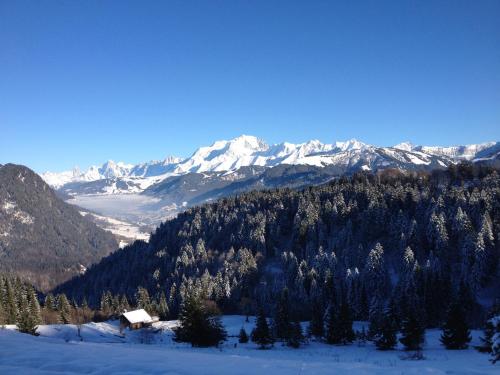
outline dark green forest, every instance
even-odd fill
[[[79,303],[85,298],[92,307],[99,307],[102,299],[124,298],[135,302],[138,289],[144,290],[156,301],[165,300],[169,317],[177,317],[184,300],[191,295],[215,302],[224,313],[254,313],[262,308],[268,316],[276,313],[276,302],[286,287],[291,319],[320,320],[347,309],[352,319],[379,321],[389,311],[401,325],[408,316],[414,316],[421,327],[437,327],[443,323],[451,303],[461,303],[469,325],[481,325],[487,307],[499,294],[498,281],[500,214],[500,178],[497,170],[478,165],[462,164],[444,171],[424,172],[403,172],[388,170],[376,174],[364,173],[336,179],[327,184],[302,190],[280,189],[247,193],[190,209],[159,226],[152,235],[149,243],[139,241],[108,256],[85,273],[58,287],[55,292],[63,292]]]

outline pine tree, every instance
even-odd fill
[[[344,296],[339,310],[338,323],[339,336],[340,338],[340,343],[345,345],[353,342],[355,338],[355,334],[352,327],[353,322],[351,310],[349,306],[345,297]]]
[[[265,316],[262,307],[259,311],[256,321],[256,326],[252,332],[251,337],[252,341],[258,344],[260,349],[266,349],[274,343],[274,339],[269,328],[266,317]]]
[[[336,344],[340,343],[340,340],[338,328],[338,312],[336,307],[334,303],[331,303],[328,310],[326,325],[325,339],[328,344]]]
[[[36,313],[32,312],[30,308],[30,304],[28,292],[24,287],[20,292],[19,316],[17,324],[19,332],[27,333],[32,335],[36,335],[37,325],[38,327]]]
[[[382,317],[378,331],[374,334],[373,340],[378,350],[393,350],[397,344],[397,330],[398,332],[396,321],[394,314],[389,311]]]
[[[291,327],[289,307],[288,289],[284,288],[278,301],[275,311],[275,316],[273,324],[274,332],[275,337],[281,340],[286,341],[290,337],[291,333]]]
[[[424,341],[425,335],[425,329],[417,312],[415,308],[411,307],[403,319],[401,334],[402,332],[402,336],[399,341],[403,344],[406,350],[421,350]]]
[[[166,297],[164,292],[162,292],[160,296],[160,297],[157,310],[159,317],[162,321],[168,320],[169,316],[169,310]]]
[[[71,307],[67,298],[65,294],[59,294],[57,297],[57,309],[59,313],[59,321],[64,324],[68,324],[70,323],[70,319]]]
[[[249,340],[249,338],[244,328],[243,327],[240,329],[239,336],[239,343],[247,343]]]
[[[443,332],[440,341],[447,349],[466,349],[471,339],[470,331],[465,320],[465,315],[460,303],[455,302],[450,306],[445,323],[443,327]]]
[[[30,285],[28,286],[27,287],[27,295],[29,306],[30,313],[35,324],[38,325],[42,323],[41,311],[40,306],[37,295],[34,288]]]
[[[18,317],[19,313],[18,308],[18,303],[15,292],[10,279],[6,277],[5,286],[5,324],[16,324]]]
[[[151,300],[148,291],[144,288],[139,286],[135,295],[136,303],[137,307],[141,309],[145,309],[147,311],[151,311]]]
[[[188,342],[195,347],[199,347],[218,346],[220,342],[226,340],[227,334],[218,316],[211,315],[203,305],[200,299],[195,296],[188,296],[184,302],[179,317],[180,326],[175,331],[175,340],[179,342]]]
[[[309,333],[314,336],[320,338],[324,337],[324,311],[321,305],[317,299],[315,299],[312,304],[311,319],[309,327]]]
[[[287,340],[287,345],[293,348],[299,348],[302,343],[303,343],[304,339],[300,322],[296,321],[291,324],[291,330],[289,338]]]
[[[55,299],[52,293],[48,293],[45,298],[44,303],[44,309],[52,311],[56,309]]]
[[[500,300],[496,300],[494,304],[488,313],[485,324],[483,332],[483,337],[480,337],[481,345],[476,348],[481,352],[487,353],[491,353],[492,348],[493,344],[493,337],[495,334],[495,327],[492,320],[495,316],[500,315]]]
[[[498,315],[490,319],[490,322],[494,328],[495,333],[494,334],[492,338],[491,356],[491,360],[494,364],[500,360],[500,315]]]

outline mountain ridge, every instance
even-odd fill
[[[396,159],[403,163],[418,165],[430,165],[434,163],[443,168],[462,160],[474,160],[475,156],[491,148],[498,148],[499,142],[488,142],[476,144],[445,147],[437,146],[424,146],[414,145],[409,142],[404,142],[391,147],[378,147],[353,139],[344,142],[324,143],[314,140],[296,144],[286,142],[270,145],[256,136],[242,135],[233,139],[216,141],[212,145],[200,147],[189,157],[184,159],[170,156],[165,159],[136,164],[127,164],[110,160],[99,167],[93,166],[83,173],[78,169],[58,173],[46,172],[40,175],[51,186],[58,189],[69,183],[80,183],[114,179],[120,179],[128,186],[121,192],[140,192],[170,177],[191,173],[224,172],[233,173],[242,167],[253,166],[272,167],[282,164],[319,166],[320,167],[332,165],[346,167],[356,166],[360,170],[377,170],[384,166],[387,158]],[[110,190],[110,194],[116,193],[116,190]],[[364,164],[358,162],[366,160]]]
[[[13,164],[7,164],[0,167],[0,271],[14,273],[27,279],[42,290],[47,290],[55,285],[68,279],[83,271],[87,267],[119,247],[112,233],[105,232],[78,212],[77,208],[62,201],[55,193],[37,174],[26,167]]]

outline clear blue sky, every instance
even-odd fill
[[[355,138],[377,145],[390,145],[406,140],[419,144],[458,144],[500,139],[500,0],[462,1],[332,1],[215,1],[38,1],[0,0],[0,163],[13,162],[25,164],[39,171],[68,169],[75,165],[85,167],[110,159],[136,162],[162,158],[169,154],[188,156],[196,147],[243,134],[256,135],[271,143],[283,141],[299,142],[314,138],[327,142]]]

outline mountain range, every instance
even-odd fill
[[[323,143],[317,140],[296,144],[286,142],[270,145],[257,137],[244,135],[230,140],[217,141],[210,146],[198,148],[189,158],[169,157],[163,160],[146,162],[134,165],[121,162],[108,161],[99,167],[94,166],[83,172],[78,169],[59,173],[47,172],[41,175],[64,199],[94,212],[143,226],[154,226],[188,207],[251,190],[283,187],[300,188],[305,186],[322,184],[338,176],[351,174],[361,171],[377,171],[390,168],[411,171],[427,171],[444,168],[462,161],[498,163],[500,151],[500,142],[491,142],[462,146],[445,147],[419,146],[406,142],[390,147],[379,147],[367,144],[354,139],[345,142]]]
[[[217,141],[210,146],[198,148],[188,159],[170,156],[163,160],[157,160],[134,165],[110,160],[99,167],[93,166],[83,172],[76,168],[72,170],[58,173],[50,172],[43,173],[42,176],[48,184],[57,189],[70,186],[66,191],[70,192],[80,184],[98,181],[109,181],[100,188],[100,193],[107,194],[130,192],[139,192],[169,177],[195,173],[225,172],[229,174],[247,166],[272,167],[279,165],[303,165],[319,167],[332,166],[340,168],[345,172],[351,172],[359,170],[377,170],[390,167],[406,169],[444,168],[461,160],[473,160],[477,158],[497,158],[500,151],[499,142],[491,142],[462,146],[443,147],[437,146],[416,146],[407,141],[391,147],[379,147],[367,144],[354,139],[348,141],[329,144],[314,140],[299,144],[285,142],[271,145],[256,137],[244,135],[231,140]]]

